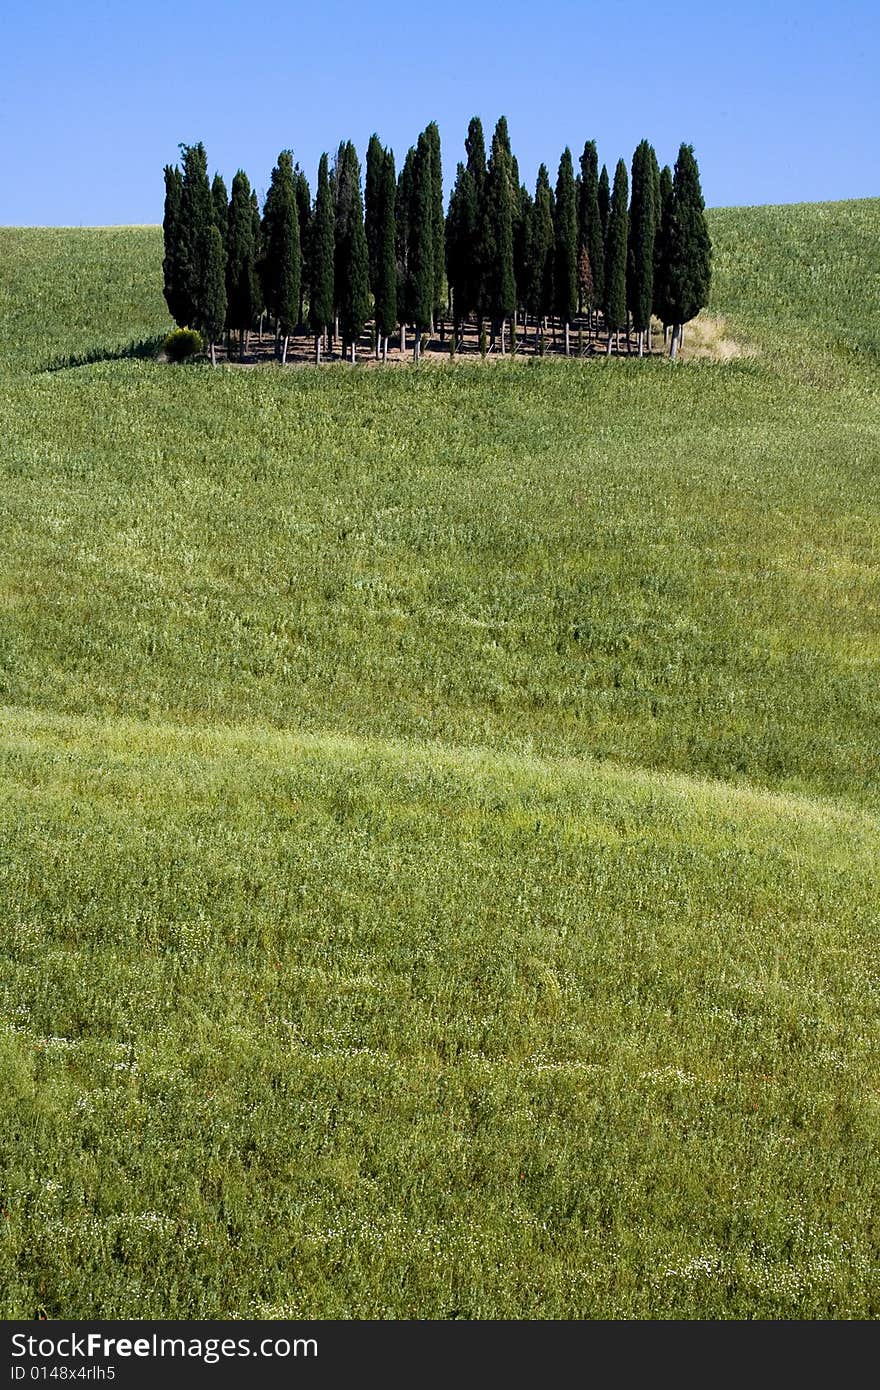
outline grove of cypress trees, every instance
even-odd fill
[[[668,234],[664,239],[664,252],[666,259],[666,292],[671,313],[672,333],[669,356],[675,358],[681,340],[683,325],[691,320],[708,301],[711,278],[711,243],[706,222],[698,169],[692,146],[681,144],[674,172]]]
[[[415,330],[414,358],[418,363],[421,353],[421,335],[430,328],[434,299],[434,270],[433,261],[434,239],[432,150],[428,136],[423,132],[419,137],[412,166],[408,228],[406,299],[407,318],[413,323]]]
[[[493,340],[500,335],[501,353],[505,355],[505,332],[507,319],[513,315],[516,303],[516,286],[514,276],[512,189],[511,184],[511,161],[506,123],[503,117],[499,121],[494,134],[486,181],[486,234],[485,238],[488,306],[491,315]]]
[[[530,239],[530,266],[529,271],[528,304],[536,319],[535,330],[536,341],[539,329],[543,332],[544,321],[553,308],[553,282],[555,251],[554,212],[553,195],[546,166],[541,164],[538,171],[532,219],[532,231]]]
[[[350,349],[352,363],[356,362],[356,348],[369,313],[369,260],[364,224],[364,212],[360,184],[360,167],[354,145],[346,141],[338,170],[336,221],[337,234],[336,263],[340,280],[336,287],[340,327],[344,349]]]
[[[624,160],[618,160],[615,176],[610,208],[605,254],[605,289],[604,312],[608,338],[608,351],[610,355],[612,330],[616,333],[619,349],[619,329],[626,323],[627,313],[628,190],[628,177]]]
[[[581,176],[581,202],[579,210],[579,244],[582,251],[586,250],[589,261],[592,283],[592,296],[587,306],[590,311],[590,327],[592,331],[593,308],[603,303],[604,291],[604,235],[599,203],[599,182],[597,149],[594,141],[587,141],[580,160]]]
[[[254,233],[250,183],[246,174],[239,169],[234,177],[228,216],[226,277],[227,319],[230,329],[240,333],[239,356],[243,360],[245,349],[245,335],[250,331],[257,308]]]
[[[570,356],[570,326],[577,310],[577,232],[575,184],[572,158],[570,150],[567,146],[560,160],[556,187],[555,212],[554,309],[564,326],[565,355]]]
[[[294,186],[292,152],[282,151],[273,170],[265,208],[263,229],[264,243],[263,263],[264,267],[263,281],[267,307],[274,317],[276,329],[276,351],[279,340],[283,340],[281,356],[282,365],[286,364],[289,337],[296,327],[299,308],[301,273],[301,254],[297,208]]]
[[[334,213],[329,181],[328,158],[326,152],[320,158],[314,211],[312,216],[311,257],[311,273],[309,299],[309,321],[311,330],[315,337],[315,362],[320,362],[322,336],[326,334],[333,316],[335,299],[334,280],[335,245],[334,240]]]
[[[373,289],[377,338],[377,352],[387,361],[388,338],[398,322],[395,207],[396,203],[396,178],[393,152],[389,149],[383,151],[381,178],[378,191],[377,244],[377,257],[376,276]]]
[[[654,185],[650,146],[643,139],[634,153],[632,167],[631,201],[628,232],[628,274],[627,297],[634,328],[638,335],[639,357],[643,355],[645,330],[649,330],[653,299],[653,271],[656,222],[654,199]]]
[[[164,170],[165,188],[165,198],[163,224],[164,250],[163,267],[164,295],[170,314],[180,328],[192,323],[192,306],[184,283],[181,260],[181,223],[182,175],[179,167],[167,165]]]

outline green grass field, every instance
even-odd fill
[[[715,210],[715,313],[749,352],[724,363],[596,360],[369,370],[173,367],[129,354],[166,330],[157,228],[0,232],[0,414],[3,418],[0,643],[0,1314],[6,1317],[857,1318],[880,1315],[880,1059],[877,866],[880,847],[880,200],[817,206]]]

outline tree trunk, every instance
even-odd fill
[[[612,333],[609,328],[608,333],[606,352],[606,356],[610,356],[612,349]]]
[[[350,346],[350,352],[351,364],[355,366],[356,360],[356,345],[353,340]]]
[[[638,330],[638,354],[639,358],[642,358],[644,354],[644,330]]]
[[[215,367],[217,366],[216,359],[215,344],[213,340],[210,343],[210,354],[212,366]]]
[[[417,328],[414,337],[414,364],[419,365],[421,354],[421,333]]]
[[[401,321],[400,330],[400,349],[401,355],[404,355],[406,351],[406,324]]]
[[[506,329],[506,319],[502,319],[500,326],[500,349],[502,357],[506,355],[506,345],[505,341]]]
[[[244,360],[245,350],[245,330],[241,328],[240,333],[239,358],[240,362]]]
[[[669,357],[673,360],[677,357],[679,342],[680,325],[673,324],[670,345]]]
[[[651,356],[652,353],[652,328],[651,319],[649,315],[646,331],[646,353]]]
[[[281,357],[282,366],[286,366],[287,353],[288,351],[289,335],[285,333],[283,340],[283,347]]]
[[[684,338],[685,326],[683,323],[679,325],[679,347],[683,346]]]
[[[387,363],[388,345],[388,334],[383,335],[383,339],[382,358],[383,362]]]
[[[564,326],[564,351],[566,357],[570,356],[570,325],[568,320],[566,319]]]
[[[315,336],[315,364],[320,366],[321,358],[322,335],[318,332]]]

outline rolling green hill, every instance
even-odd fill
[[[880,199],[851,204],[714,211],[714,313],[748,352],[723,363],[610,360],[356,370],[174,368],[131,353],[166,330],[158,229],[0,230],[0,407],[4,428],[0,583],[0,1209],[0,1314],[60,1317],[875,1317],[880,1311],[877,1078],[880,585]]]

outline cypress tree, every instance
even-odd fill
[[[432,184],[431,203],[433,279],[433,294],[432,327],[435,320],[442,315],[444,308],[445,234],[445,223],[443,203],[441,144],[439,129],[436,122],[432,120],[426,128],[425,134],[430,147]]]
[[[369,260],[364,224],[364,214],[360,183],[360,168],[353,143],[346,142],[339,172],[337,199],[337,229],[342,208],[344,219],[337,243],[337,265],[341,274],[341,282],[336,287],[343,347],[350,349],[352,364],[356,359],[356,347],[369,313]]]
[[[604,290],[604,237],[598,197],[599,186],[597,148],[594,141],[587,141],[580,160],[581,176],[581,198],[579,228],[579,242],[581,249],[587,252],[591,273],[593,289],[588,305],[590,309],[603,302]]]
[[[460,340],[464,321],[476,308],[473,252],[477,229],[477,199],[473,177],[465,164],[460,162],[457,167],[456,181],[451,195],[446,227],[447,270],[453,298],[454,340]]]
[[[259,318],[260,330],[260,339],[262,343],[262,320],[265,309],[260,273],[263,251],[260,209],[256,191],[252,188],[250,198],[250,204],[254,253],[253,270],[253,297],[255,317]]]
[[[211,192],[214,211],[214,220],[220,232],[221,240],[225,251],[228,228],[228,195],[224,180],[219,173],[215,173],[212,181]]]
[[[365,205],[365,232],[368,250],[370,287],[375,297],[379,268],[380,253],[379,251],[382,192],[385,170],[385,152],[375,132],[370,138],[367,150],[366,160],[364,201]]]
[[[209,341],[212,365],[216,366],[215,342],[222,335],[225,324],[227,307],[225,283],[225,254],[219,229],[213,221],[207,230],[203,263],[203,278],[200,290],[200,301],[196,306],[199,327]]]
[[[297,322],[298,329],[305,322],[304,305],[310,283],[311,269],[311,195],[307,176],[298,163],[294,167],[294,187],[300,238],[301,268],[300,289]]]
[[[250,185],[246,174],[239,169],[233,179],[228,221],[226,278],[227,316],[230,329],[240,331],[240,360],[244,357],[246,333],[250,331],[257,307],[255,300],[255,263],[254,230]]]
[[[546,166],[541,164],[538,171],[532,221],[532,232],[530,241],[529,305],[536,318],[535,336],[537,340],[539,326],[543,329],[543,321],[553,308],[553,278],[555,251],[554,212],[553,197]]]
[[[191,302],[186,292],[182,274],[180,241],[181,229],[182,174],[178,167],[167,165],[164,170],[165,186],[165,198],[163,223],[164,251],[163,267],[164,295],[170,314],[180,328],[192,323]]]
[[[555,213],[554,308],[564,326],[566,356],[570,355],[570,324],[575,315],[577,306],[577,231],[574,172],[570,149],[566,147],[560,161],[556,186]]]
[[[618,345],[620,327],[626,323],[627,310],[626,285],[628,238],[628,177],[624,160],[619,160],[616,167],[613,191],[609,213],[608,232],[605,251],[605,293],[604,310],[606,326],[608,333],[608,352],[610,355],[612,330],[616,332]]]
[[[334,284],[334,213],[329,181],[328,157],[325,152],[320,159],[314,211],[312,219],[312,233],[311,244],[312,256],[309,307],[310,326],[315,338],[315,361],[320,362],[321,337],[326,333],[333,316],[335,299]]]
[[[501,117],[494,132],[486,182],[486,234],[485,238],[488,305],[492,320],[493,339],[500,334],[502,356],[505,354],[505,336],[506,320],[513,315],[516,303],[513,246],[513,216],[509,143],[505,118]]]
[[[661,233],[664,287],[672,330],[670,357],[675,358],[681,338],[682,326],[693,318],[708,301],[711,278],[711,243],[706,222],[698,169],[692,146],[682,143],[676,163],[671,197],[667,204],[667,217]]]
[[[383,151],[381,178],[379,186],[377,229],[377,271],[374,286],[375,314],[377,337],[377,350],[386,360],[388,338],[397,323],[397,276],[395,215],[396,193],[395,165],[393,152],[389,149]]]
[[[181,146],[183,160],[178,245],[181,293],[187,312],[189,325],[201,330],[205,326],[202,315],[208,300],[207,285],[210,228],[214,225],[214,211],[207,169],[207,158],[204,146],[201,142],[194,146]]]
[[[607,168],[603,163],[601,172],[599,176],[597,188],[597,198],[602,236],[603,248],[607,240],[608,226],[610,211],[610,183]]]
[[[427,135],[423,132],[419,137],[413,162],[408,225],[409,238],[407,253],[407,316],[413,323],[416,330],[414,360],[419,361],[421,350],[421,334],[429,329],[434,301],[434,274],[433,257],[434,241],[432,149]]]
[[[301,276],[301,254],[297,208],[294,186],[292,153],[288,150],[281,152],[272,173],[264,217],[264,283],[267,307],[276,320],[276,345],[283,338],[281,354],[282,365],[286,364],[289,336],[295,329],[299,307]]]
[[[642,141],[634,153],[632,167],[632,188],[628,235],[628,276],[627,297],[634,328],[638,334],[639,356],[643,355],[645,329],[649,329],[653,299],[653,270],[656,223],[654,200],[654,182],[648,142]]]
[[[530,277],[531,253],[530,245],[533,228],[533,203],[531,195],[525,185],[518,187],[516,203],[517,213],[514,219],[514,274],[518,303],[522,309],[526,309],[529,291]]]
[[[672,172],[667,164],[660,172],[658,180],[659,193],[658,218],[654,258],[653,312],[664,324],[664,340],[671,317],[668,294],[666,288],[666,258],[665,249],[670,223],[672,191]]]
[[[402,355],[406,350],[406,328],[409,312],[408,268],[410,237],[410,223],[413,182],[413,174],[416,152],[414,148],[410,146],[398,179],[396,198],[396,249],[398,276],[397,298],[400,321],[400,350]]]
[[[476,197],[476,228],[471,252],[472,260],[471,270],[472,282],[470,297],[478,320],[478,328],[482,332],[482,320],[486,305],[487,282],[489,271],[489,254],[486,200],[487,164],[484,134],[481,119],[476,116],[470,119],[465,144],[468,170],[472,178]]]

